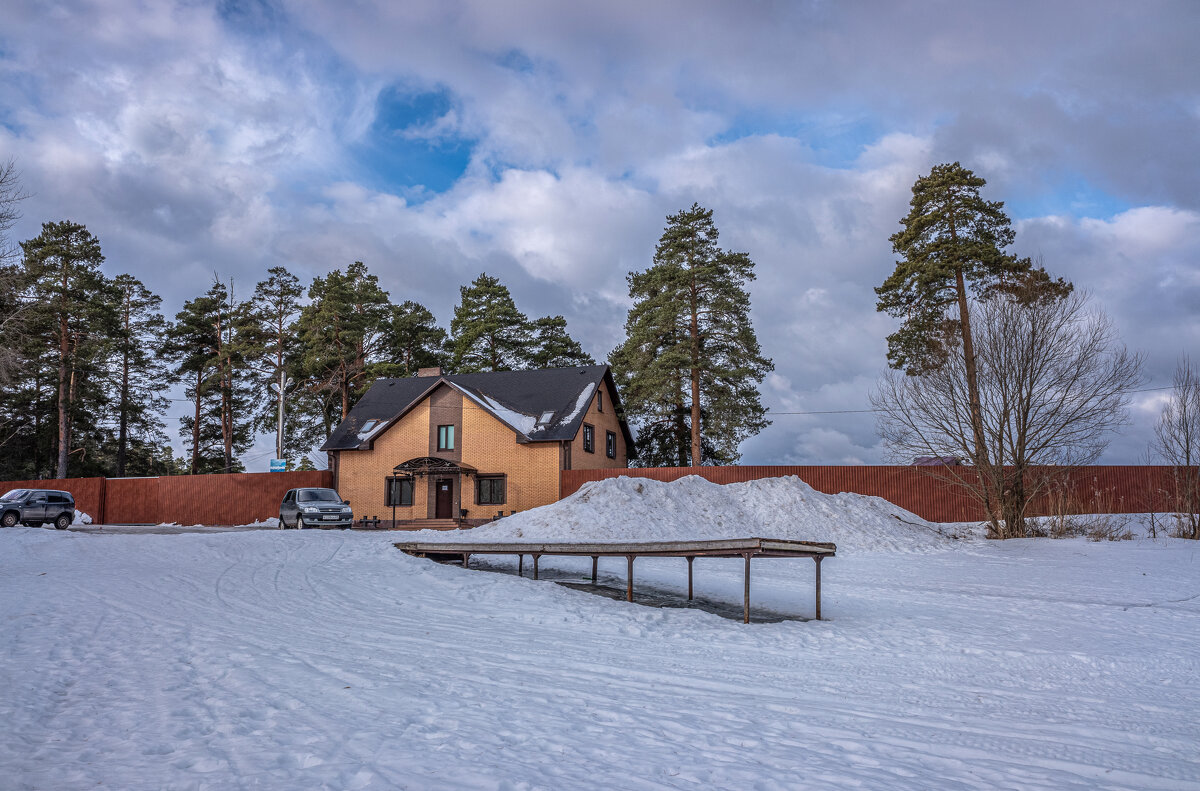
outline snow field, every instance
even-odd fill
[[[465,570],[404,556],[390,546],[398,535],[333,531],[264,531],[171,535],[103,535],[16,528],[0,531],[0,744],[0,768],[8,788],[217,789],[793,789],[800,788],[961,789],[1200,789],[1199,739],[1200,546],[1184,541],[1093,543],[1081,540],[948,543],[945,552],[848,552],[823,564],[825,621],[742,625],[701,611],[645,608],[507,574]],[[810,614],[813,563],[799,559],[755,562],[754,606]],[[741,561],[698,559],[696,593],[740,602]],[[643,559],[636,564],[636,584],[682,591],[686,566],[679,559]],[[588,559],[546,559],[543,568],[582,576]],[[624,561],[601,559],[601,575],[623,580]]]

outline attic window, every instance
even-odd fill
[[[369,419],[364,423],[360,429],[360,433],[364,433],[368,432],[372,430],[379,424],[380,420],[376,419]]]
[[[542,413],[537,422],[537,426],[540,427],[548,425],[554,417],[555,412],[551,410]]]

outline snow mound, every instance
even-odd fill
[[[79,510],[75,510],[72,525],[86,525],[94,523],[92,517],[88,514]]]
[[[944,549],[956,540],[947,530],[879,498],[847,493],[831,495],[818,492],[796,476],[767,478],[724,486],[695,475],[668,482],[622,476],[586,484],[574,494],[558,502],[516,514],[470,531],[470,540],[505,542],[613,542],[693,540],[754,537],[835,542],[840,550],[914,552]],[[421,530],[421,540],[463,541],[463,534]]]
[[[271,517],[262,519],[239,526],[244,527],[256,527],[279,528],[280,525],[278,517]]]

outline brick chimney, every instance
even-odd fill
[[[419,377],[438,377],[442,376],[442,369],[439,367],[431,367],[427,368],[419,368],[417,375]]]

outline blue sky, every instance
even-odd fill
[[[1200,33],[1200,7],[1193,2],[931,3],[517,2],[139,2],[135,0],[47,3],[11,0],[0,37],[0,157],[15,159],[29,193],[14,239],[31,238],[44,220],[68,218],[85,223],[102,241],[111,273],[131,271],[162,296],[170,314],[206,286],[215,270],[249,293],[271,265],[285,264],[306,279],[362,259],[398,301],[415,298],[448,325],[460,286],[484,270],[503,279],[527,314],[565,314],[572,332],[598,358],[621,341],[628,270],[647,266],[667,215],[696,202],[713,209],[725,248],[748,252],[757,265],[752,316],[777,371],[763,384],[763,401],[783,412],[862,408],[882,369],[891,320],[874,312],[874,290],[894,265],[889,242],[915,179],[939,162],[958,160],[988,180],[987,198],[1004,201],[1018,229],[1015,253],[1035,256],[1091,293],[1131,347],[1143,352],[1150,384],[1166,384],[1179,354],[1196,351],[1200,328],[1200,92],[1194,43]],[[885,460],[869,414],[784,416],[743,447],[747,463],[871,463]],[[1110,446],[1108,461],[1139,461],[1162,398],[1146,392],[1131,404],[1132,423]]]

